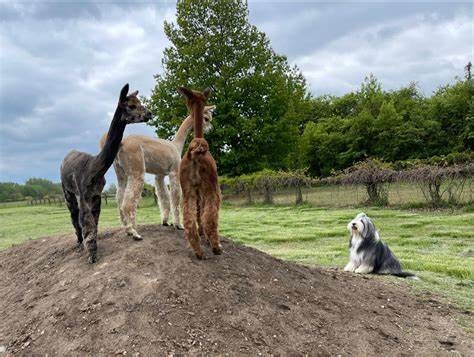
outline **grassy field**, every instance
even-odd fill
[[[371,208],[364,211],[373,218],[381,236],[390,246],[407,270],[415,272],[422,278],[421,282],[406,282],[418,289],[427,289],[435,292],[461,307],[474,311],[474,212],[428,211],[410,211]],[[221,233],[237,241],[256,248],[281,258],[306,264],[343,267],[347,261],[347,245],[348,235],[345,224],[361,210],[352,208],[336,208],[326,209],[307,206],[238,206],[224,205],[221,212]],[[27,240],[62,233],[73,232],[68,213],[64,207],[56,206],[35,206],[17,207],[5,206],[0,208],[0,250]],[[138,224],[160,222],[158,209],[149,200],[141,203],[138,215]],[[100,228],[120,226],[115,205],[110,203],[102,209]],[[397,279],[390,277],[384,277],[380,279]]]

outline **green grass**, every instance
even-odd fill
[[[463,308],[474,311],[474,212],[428,211],[410,211],[371,208],[364,210],[374,221],[381,234],[407,270],[415,272],[422,278],[420,282],[406,282],[417,289],[426,289],[434,292]],[[225,204],[221,210],[220,229],[222,234],[242,243],[256,248],[283,259],[294,261],[310,265],[334,266],[343,267],[347,261],[347,252],[348,235],[345,224],[361,210],[350,208],[336,208],[326,209],[307,206],[238,206]],[[0,250],[29,239],[33,239],[48,235],[73,232],[68,213],[64,207],[52,206],[32,206],[15,207],[5,206],[0,208]],[[138,217],[139,224],[160,222],[158,209],[150,202],[146,201],[139,210]],[[120,226],[115,204],[103,205],[100,223],[100,228]],[[397,279],[390,277],[381,277],[381,279]]]

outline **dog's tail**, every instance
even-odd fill
[[[402,272],[392,273],[390,274],[398,277],[410,279],[415,280],[420,280],[419,277],[414,274],[407,272],[406,272],[400,271]]]

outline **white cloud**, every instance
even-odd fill
[[[418,16],[376,25],[357,32],[350,33],[329,43],[325,46],[309,54],[294,59],[293,62],[299,66],[310,83],[314,93],[330,93],[341,94],[357,88],[365,75],[372,73],[383,81],[384,88],[397,88],[407,84],[412,80],[417,81],[428,95],[433,89],[433,83],[437,86],[452,81],[455,76],[461,74],[464,66],[472,57],[473,20],[466,17],[460,17],[440,22],[437,15],[433,14],[429,16]]]
[[[104,3],[100,8],[100,19],[86,15],[73,18],[71,12],[57,11],[53,18],[36,17],[21,7],[14,8],[23,15],[0,22],[0,94],[0,180],[22,181],[31,176],[42,176],[58,181],[58,168],[65,154],[72,148],[95,154],[98,150],[98,141],[110,124],[120,90],[125,83],[130,83],[132,89],[139,89],[142,94],[148,95],[154,84],[153,75],[161,71],[161,57],[167,42],[162,29],[164,19],[173,19],[175,10],[147,4],[137,7],[124,8]],[[144,133],[154,135],[153,129],[142,124],[128,126],[125,134]],[[113,174],[109,173],[110,181],[115,181]]]

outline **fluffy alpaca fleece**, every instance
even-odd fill
[[[401,265],[389,248],[380,238],[371,219],[363,213],[360,213],[350,222],[347,227],[350,232],[349,249],[349,261],[344,270],[364,274],[368,273],[381,274],[388,274],[403,277],[409,277],[417,279],[413,274],[402,271]]]
[[[171,207],[174,226],[178,229],[183,229],[180,223],[180,213],[181,191],[179,180],[179,169],[184,143],[194,124],[193,118],[189,115],[181,125],[172,141],[140,135],[131,135],[123,139],[118,153],[114,162],[114,167],[117,178],[117,191],[116,195],[119,212],[122,223],[126,228],[126,232],[137,239],[141,238],[136,228],[136,215],[137,207],[143,189],[145,173],[155,174],[155,192],[158,199],[163,225],[167,226]],[[215,106],[206,106],[204,110],[204,130],[209,131],[212,127],[212,116]],[[170,180],[170,190],[166,187],[164,179],[167,174]],[[104,135],[100,143],[100,148],[104,145],[107,135]],[[171,201],[169,192],[171,190]]]
[[[183,194],[183,216],[185,232],[189,242],[198,259],[203,259],[204,253],[200,244],[200,235],[206,235],[214,254],[221,254],[221,248],[218,235],[218,216],[221,199],[216,163],[209,151],[209,145],[203,137],[203,116],[204,106],[211,92],[207,89],[202,93],[181,86],[178,91],[186,97],[186,104],[194,120],[194,138],[191,142],[180,164],[180,181]]]
[[[138,91],[127,95],[130,85],[126,84],[121,91],[119,101],[109,129],[107,139],[100,153],[96,157],[86,153],[73,150],[64,158],[60,169],[62,186],[66,202],[71,215],[71,220],[76,232],[78,247],[82,249],[83,240],[88,250],[90,263],[95,263],[97,254],[97,245],[96,241],[101,204],[101,195],[105,182],[104,175],[112,164],[117,153],[127,124],[145,122],[151,119],[151,114],[140,102],[137,96]]]

